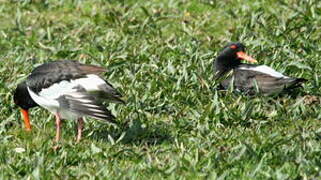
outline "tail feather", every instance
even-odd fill
[[[296,78],[295,82],[298,83],[304,83],[308,81],[307,79],[301,78]]]
[[[302,84],[308,81],[307,79],[301,78],[293,78],[292,83],[287,87],[285,88],[288,89],[292,89],[302,87]]]

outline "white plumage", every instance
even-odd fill
[[[29,93],[33,100],[39,105],[45,108],[51,112],[55,114],[55,113],[59,113],[63,119],[76,119],[81,116],[66,110],[62,108],[58,100],[59,97],[66,96],[67,99],[70,98],[76,99],[83,104],[81,105],[87,106],[89,110],[102,113],[104,112],[96,108],[99,106],[94,105],[91,100],[87,98],[84,94],[76,92],[79,90],[78,87],[84,88],[86,92],[95,91],[100,91],[99,87],[104,86],[110,86],[98,76],[93,74],[86,75],[86,77],[68,81],[64,80],[58,83],[56,83],[47,88],[43,89],[37,94],[28,88]]]
[[[240,66],[239,69],[248,70],[259,72],[270,75],[271,76],[278,78],[289,78],[289,77],[282,74],[283,73],[278,72],[271,68],[265,65],[261,65],[261,66],[250,67]]]

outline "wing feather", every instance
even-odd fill
[[[232,75],[226,79],[221,82],[222,86],[226,89],[228,88],[232,81],[234,87],[239,90],[247,92],[251,94],[256,93],[257,89],[264,94],[269,94],[276,93],[281,91],[285,88],[294,87],[297,83],[304,82],[296,78],[292,78],[287,76],[276,76],[276,70],[273,75],[262,72],[256,71],[258,70],[253,71],[250,69],[242,68],[238,68],[240,69],[234,69]],[[270,70],[270,69],[272,68],[267,69]]]
[[[95,119],[104,120],[114,124],[116,124],[115,118],[111,113],[103,104],[96,100],[96,98],[90,94],[86,92],[71,92],[73,93],[66,94],[60,97],[59,100],[61,107],[62,107],[74,113],[78,114],[82,116],[89,116],[95,118]]]

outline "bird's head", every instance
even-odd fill
[[[219,54],[217,57],[214,62],[214,67],[216,75],[217,76],[221,76],[226,72],[241,64],[241,61],[247,61],[252,63],[257,62],[256,60],[245,53],[245,47],[242,43],[238,42],[230,42],[232,43],[228,43]]]
[[[13,94],[14,103],[22,109],[20,110],[23,116],[26,128],[28,131],[31,130],[31,126],[30,123],[28,110],[33,107],[39,106],[33,101],[28,91],[26,82],[19,83]]]

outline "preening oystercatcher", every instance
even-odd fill
[[[33,107],[40,106],[48,110],[55,115],[56,121],[56,136],[55,141],[58,142],[60,138],[61,128],[61,119],[77,120],[78,127],[77,142],[81,140],[83,126],[84,122],[82,117],[87,116],[97,119],[104,120],[115,124],[114,117],[111,113],[103,104],[104,101],[109,102],[124,103],[121,94],[115,90],[113,86],[105,80],[100,77],[99,74],[106,71],[104,68],[92,65],[88,65],[82,64],[76,61],[66,60],[62,60],[45,63],[35,68],[25,81],[18,85],[14,93],[14,101],[21,109],[27,131],[31,130],[31,127],[29,119],[28,110]]]
[[[243,92],[250,94],[254,94],[258,92],[267,95],[275,94],[280,92],[285,89],[291,89],[300,86],[300,84],[308,80],[301,78],[295,78],[284,75],[265,65],[258,65],[241,63],[241,60],[252,62],[257,62],[256,60],[249,56],[245,53],[245,46],[241,43],[237,42],[233,42],[225,46],[218,56],[213,62],[214,70],[214,76],[215,80],[218,80],[223,88],[226,89],[231,85],[233,85],[234,89]]]

